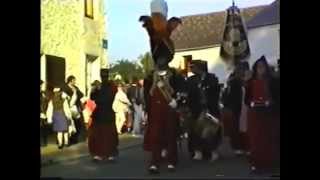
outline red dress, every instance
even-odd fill
[[[279,120],[279,117],[271,110],[263,111],[254,109],[250,107],[248,110],[248,130],[249,146],[251,154],[250,155],[250,160],[251,164],[257,168],[268,169],[274,167],[277,154],[277,141],[279,141],[277,135],[275,135],[275,130]],[[248,83],[247,91],[247,99],[248,103],[255,102],[262,103],[266,101],[271,101],[270,94],[267,83],[263,80],[253,80]]]
[[[105,158],[116,155],[117,151],[117,147],[119,143],[118,135],[116,129],[115,121],[114,116],[112,117],[107,116],[103,115],[103,117],[99,116],[98,119],[92,119],[92,124],[88,131],[88,147],[89,151],[92,156],[99,156]],[[97,100],[103,99],[104,103],[99,106],[99,102],[96,102],[96,106],[95,110],[100,112],[103,111],[107,111],[111,110],[112,106],[113,99],[115,95],[117,87],[111,82],[110,89],[105,88],[100,91],[105,91],[109,90],[110,95],[103,93],[99,96]],[[96,121],[99,120],[99,123]]]
[[[165,148],[168,152],[168,162],[171,164],[176,165],[177,161],[177,142],[176,140],[177,136],[177,132],[178,116],[176,112],[168,106],[168,102],[166,101],[158,88],[154,90],[153,96],[149,96],[148,117],[148,123],[146,128],[144,142],[144,147],[143,145],[145,151],[150,151],[152,155],[150,164],[153,165],[159,166],[161,159],[161,150]]]

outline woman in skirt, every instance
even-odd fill
[[[108,69],[102,69],[100,75],[101,75],[102,83],[98,85],[93,87],[90,98],[95,102],[96,106],[91,116],[92,118],[92,122],[89,128],[88,135],[88,144],[89,152],[95,162],[100,162],[104,160],[110,161],[114,161],[116,156],[118,155],[118,151],[117,147],[119,141],[115,123],[115,114],[112,109],[112,105],[115,95],[116,91],[116,87],[113,82],[108,80]]]
[[[52,123],[53,125],[53,131],[57,133],[58,149],[62,149],[64,145],[68,146],[69,144],[69,140],[68,142],[69,136],[69,125],[71,129],[71,132],[74,126],[72,121],[70,109],[67,99],[68,96],[64,93],[62,92],[60,88],[54,88],[53,92],[54,90],[53,96],[48,105],[47,115],[48,119],[48,123]],[[74,127],[73,129],[74,132]]]

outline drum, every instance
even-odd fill
[[[206,111],[202,111],[195,125],[195,133],[200,136],[200,137],[205,139],[211,136],[216,136],[220,127],[220,121],[215,117]]]

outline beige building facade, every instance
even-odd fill
[[[103,0],[41,0],[41,56],[40,60],[41,68],[41,79],[47,83],[53,85],[62,84],[69,75],[74,75],[77,80],[77,84],[81,91],[87,94],[92,81],[100,79],[100,69],[107,67],[108,63],[107,54],[107,36],[106,29],[105,6]]]

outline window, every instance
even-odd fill
[[[66,67],[66,62],[64,57],[60,57],[48,55],[45,55],[46,61],[46,77],[45,81],[50,85],[48,86],[59,86],[63,85],[65,81]]]
[[[87,17],[93,19],[93,0],[85,0],[85,17]]]
[[[104,39],[103,40],[103,47],[104,49],[108,49],[108,40]]]
[[[187,70],[187,74],[189,72],[191,72],[190,66],[192,59],[192,55],[186,55],[188,56],[184,56],[184,69]]]

